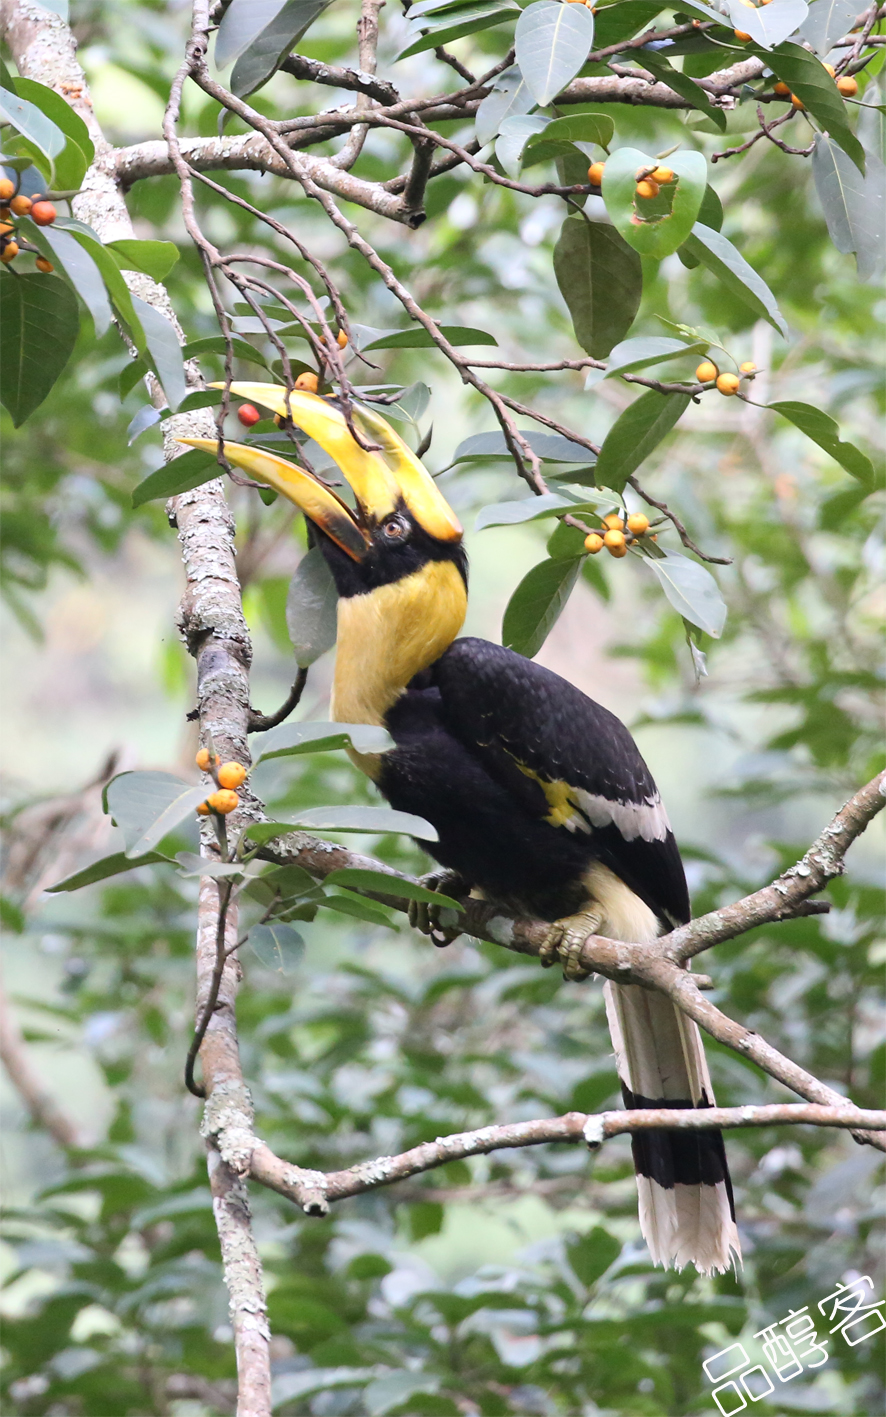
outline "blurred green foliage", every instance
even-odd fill
[[[847,1273],[870,1274],[883,1295],[877,1156],[840,1133],[771,1127],[727,1138],[747,1259],[741,1275],[712,1280],[651,1270],[640,1240],[628,1143],[618,1140],[592,1159],[577,1147],[498,1153],[341,1204],[328,1220],[305,1219],[272,1194],[252,1189],[255,1223],[269,1281],[276,1401],[280,1414],[695,1414],[715,1410],[701,1360],[828,1294]],[[7,948],[62,963],[62,987],[25,999],[34,1042],[63,1036],[97,1065],[112,1120],[90,1147],[67,1156],[37,1148],[32,1192],[7,1214],[6,1411],[26,1417],[201,1417],[233,1411],[233,1358],[195,1102],[180,1087],[192,1005],[194,884],[144,870],[74,899],[39,901]],[[633,725],[700,762],[720,830],[683,833],[696,914],[744,894],[796,859],[836,804],[883,765],[878,703],[883,574],[880,503],[788,424],[710,393],[643,470],[642,482],[677,510],[702,548],[734,559],[715,571],[730,611],[722,641],[704,641],[709,676],[697,684],[682,622],[634,562],[587,563],[586,581],[611,596],[612,654],[635,658],[648,688]],[[298,1164],[331,1169],[489,1122],[618,1105],[599,986],[565,984],[490,947],[460,941],[439,955],[401,923],[390,931],[321,914],[303,928],[309,951],[297,976],[276,976],[247,956],[239,1013],[244,1071],[255,1096],[258,1134]],[[638,333],[666,334],[661,317],[710,329],[741,359],[756,358],[772,398],[798,398],[825,410],[872,456],[883,411],[880,309],[829,241],[805,163],[762,145],[711,170],[725,210],[724,230],[772,288],[793,332],[786,346],[704,271],[646,261]],[[113,331],[97,346],[84,334],[67,372],[35,419],[14,434],[4,420],[4,592],[36,636],[50,577],[89,574],[135,530],[170,543],[161,507],[129,508],[130,490],[159,461],[154,430],[126,450],[125,426],[145,397],[136,388],[119,408],[116,381],[127,360]],[[851,862],[847,878],[829,887],[832,915],[773,926],[720,946],[708,960],[720,1006],[862,1106],[881,1106],[885,1068],[880,997],[882,895]],[[510,360],[576,358],[577,349],[550,263],[563,209],[553,197],[536,203],[455,172],[431,184],[428,223],[413,235],[359,213],[360,223],[432,315],[492,330]],[[159,3],[112,6],[74,5],[86,66],[94,80],[122,71],[162,96],[179,61],[185,15]],[[854,1349],[834,1335],[827,1364],[754,1405],[761,1417],[812,1411],[859,1417],[882,1408],[882,1334]],[[399,322],[390,298],[286,183],[230,173],[217,179],[293,225],[328,261],[356,321],[383,329]],[[427,351],[377,354],[384,380],[433,385],[431,467],[445,467],[457,440],[491,424],[487,410]],[[137,184],[129,200],[140,234],[178,241],[183,252],[168,287],[188,339],[217,333],[192,249],[184,242],[174,180]],[[232,488],[250,611],[266,621],[283,652],[281,568],[272,551],[289,532],[285,508],[254,506]],[[373,800],[369,786],[332,754],[265,770],[263,786],[275,816],[320,803]],[[499,387],[599,440],[625,402],[563,375],[501,376]],[[708,1044],[717,1100],[726,1105],[784,1100],[784,1092],[726,1049]],[[520,495],[512,470],[501,465],[446,474],[447,493],[468,518],[483,502]],[[617,114],[617,141],[660,151],[688,136],[680,115],[626,108]],[[237,249],[257,239],[251,218],[198,188],[200,215],[209,238]],[[351,15],[332,10],[302,44],[305,53],[333,62],[352,56]],[[273,116],[312,111],[318,93],[281,75],[254,101]],[[416,851],[389,838],[366,847],[411,871],[425,868]],[[216,108],[188,93],[187,128],[213,134]],[[473,544],[474,562],[503,554],[510,531],[492,529]],[[388,148],[369,144],[357,172],[389,176]],[[478,33],[465,51],[498,56],[494,33]],[[171,667],[168,690],[184,710],[191,689]],[[422,55],[409,72],[435,74],[435,61]],[[717,139],[691,138],[710,154]]]

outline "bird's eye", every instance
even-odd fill
[[[409,529],[408,523],[402,518],[398,516],[393,516],[383,523],[383,531],[386,538],[393,541],[408,539]]]

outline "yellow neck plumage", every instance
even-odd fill
[[[413,574],[363,594],[339,598],[337,654],[330,716],[337,722],[382,724],[387,712],[416,674],[434,662],[455,639],[464,621],[468,600],[463,579],[453,561],[429,561]],[[360,762],[361,766],[373,776],[372,764]]]

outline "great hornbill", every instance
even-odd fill
[[[358,441],[337,404],[315,394],[275,386],[237,383],[231,391],[301,428],[336,461],[354,492],[356,511],[316,478],[285,459],[255,446],[225,443],[227,460],[290,499],[310,519],[338,590],[338,638],[331,712],[335,721],[385,725],[397,746],[383,755],[354,757],[394,807],[427,818],[440,840],[424,847],[465,886],[520,913],[552,921],[548,958],[570,958],[590,933],[633,942],[649,941],[690,917],[682,860],[656,786],[630,734],[618,719],[561,677],[508,649],[477,638],[458,638],[467,606],[467,564],[460,524],[425,468],[383,418],[363,407],[350,410]],[[642,1229],[654,1262],[681,1268],[690,1261],[702,1272],[725,1271],[740,1250],[722,1134],[708,1130],[638,1132],[632,1139]],[[606,1011],[626,1107],[707,1107],[715,1100],[699,1031],[666,997],[642,988],[605,983]],[[215,440],[182,439],[213,451]]]

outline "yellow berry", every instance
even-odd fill
[[[649,521],[647,515],[640,513],[634,513],[629,516],[627,520],[628,531],[637,536],[645,534],[649,527]]]
[[[659,188],[657,183],[648,178],[638,181],[636,188],[636,196],[642,199],[647,200],[656,197],[659,193]]]
[[[13,197],[9,204],[11,210],[15,215],[20,216],[26,215],[31,211],[32,203],[31,199],[23,194]]]
[[[739,366],[740,372],[744,375],[750,375],[757,372],[757,367],[753,361],[746,361]]]
[[[674,181],[675,175],[672,169],[665,166],[657,166],[651,175],[651,180],[661,185],[665,185]]]
[[[7,177],[0,178],[0,201],[7,202],[15,195],[15,183]]]
[[[844,76],[837,80],[837,87],[840,93],[845,97],[853,97],[858,91],[858,84],[856,79],[851,76]]]
[[[751,41],[751,35],[745,32],[736,29],[734,32],[735,36],[739,41],[746,42]]]
[[[719,375],[716,382],[718,390],[725,396],[731,396],[737,393],[740,385],[740,380],[737,375],[729,373],[724,373]]]
[[[209,816],[211,809],[208,802],[204,801],[198,805],[196,810],[199,816]]]
[[[599,187],[602,183],[605,166],[605,161],[596,161],[589,166],[588,173],[588,179],[591,185]]]
[[[608,550],[612,551],[615,548],[625,547],[626,541],[623,530],[613,528],[606,531],[603,538],[604,544]]]
[[[627,555],[628,548],[626,542],[622,541],[621,543],[607,544],[607,550],[609,554],[618,559]]]
[[[218,781],[222,789],[234,789],[240,786],[247,779],[247,770],[243,765],[237,762],[231,761],[222,765],[218,770]]]
[[[340,349],[344,349],[348,344],[348,335],[342,330],[340,330],[336,337],[337,344]]]
[[[791,103],[794,109],[800,111],[805,110],[805,105],[801,99],[797,95],[792,93],[791,96]]]
[[[207,801],[210,809],[221,815],[226,815],[234,811],[239,805],[239,798],[236,792],[224,788],[210,795]]]
[[[823,67],[829,74],[833,79],[835,76],[835,70],[834,66],[828,64],[824,64]]]
[[[195,759],[196,766],[203,771],[207,771],[212,760],[212,756],[207,748],[203,747],[197,753]]]
[[[591,533],[586,536],[584,543],[585,550],[590,554],[595,555],[601,550],[604,544],[604,540],[602,536],[596,533]]]
[[[17,242],[13,241],[8,241],[0,254],[0,259],[4,264],[8,264],[17,256],[19,249]]]
[[[717,366],[711,360],[705,360],[697,366],[695,373],[696,380],[701,383],[708,383],[713,382],[717,378],[719,371]]]
[[[624,527],[624,522],[621,516],[617,512],[612,512],[602,519],[603,526],[610,530],[623,531]]]
[[[317,393],[319,386],[319,378],[317,374],[311,371],[303,371],[297,378],[295,382],[295,389]]]

